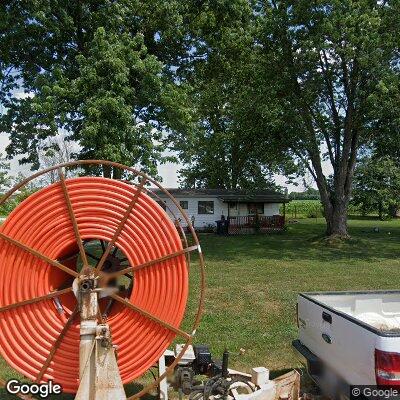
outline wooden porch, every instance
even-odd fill
[[[242,216],[228,217],[229,221],[228,230],[228,234],[231,235],[247,234],[262,233],[274,232],[283,230],[285,226],[285,217],[280,215],[269,216],[255,215],[248,216]]]

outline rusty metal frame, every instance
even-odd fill
[[[57,297],[63,294],[72,292],[72,287],[68,287],[68,288],[56,291],[50,292],[49,294],[36,297],[31,299],[20,301],[19,302],[4,306],[0,307],[0,312],[8,311],[9,310],[23,306],[50,299]]]
[[[103,160],[81,160],[59,164],[40,171],[23,180],[7,192],[0,200],[0,205],[4,204],[15,192],[39,176],[58,170],[60,182],[81,256],[84,263],[87,259],[69,196],[64,174],[61,168],[76,168],[80,166],[96,165],[101,166],[109,166],[133,173],[137,177],[141,177],[140,185],[133,184],[137,189],[133,198],[117,228],[112,241],[108,243],[106,250],[95,270],[99,273],[107,256],[111,250],[123,228],[126,221],[134,208],[138,198],[143,189],[160,199],[160,197],[144,187],[145,183],[149,182],[161,190],[172,202],[182,216],[192,237],[194,245],[189,247],[187,238],[181,225],[172,210],[168,207],[176,222],[183,237],[185,248],[181,251],[176,252],[140,265],[126,268],[130,271],[148,267],[157,263],[185,254],[188,270],[190,265],[189,252],[197,250],[200,269],[200,291],[197,309],[190,334],[169,324],[117,295],[111,295],[115,300],[186,339],[186,343],[174,361],[159,378],[145,387],[139,392],[131,396],[127,400],[138,399],[155,387],[171,372],[181,359],[191,343],[200,322],[204,309],[205,285],[205,264],[199,241],[191,222],[183,209],[175,198],[155,180],[143,173],[133,168],[114,162]],[[0,238],[35,256],[53,266],[62,270],[75,277],[80,276],[77,272],[50,258],[27,245],[0,232]],[[40,380],[43,376],[55,353],[76,315],[76,310],[74,310],[53,346],[37,378]],[[2,307],[0,312],[55,297],[71,290],[71,287],[63,290]],[[6,384],[0,379],[0,388]]]
[[[86,254],[81,237],[76,219],[75,213],[74,213],[68,190],[66,183],[65,176],[63,172],[61,166],[58,170],[58,173],[60,182],[64,196],[68,211],[69,216],[71,221],[76,239],[83,264],[83,267],[86,268],[89,266]]]
[[[75,271],[62,264],[55,260],[53,260],[42,253],[5,234],[0,231],[0,239],[3,239],[13,245],[29,253],[55,267],[75,277],[77,277],[79,274]],[[0,205],[2,204],[0,201]]]
[[[50,350],[50,352],[36,378],[35,383],[40,383],[45,373],[50,365],[57,350],[61,344],[70,327],[73,325],[74,320],[78,313],[78,306],[76,306],[71,315],[70,315],[63,328]]]
[[[143,269],[158,263],[171,259],[190,252],[193,251],[197,250],[198,246],[190,246],[178,251],[169,254],[153,260],[137,265],[133,266],[129,266],[126,268],[107,275],[107,278],[112,279],[112,278],[116,278],[129,272],[132,272]]]
[[[131,202],[125,212],[122,219],[119,224],[111,240],[108,244],[105,251],[102,256],[96,268],[97,273],[102,270],[103,265],[115,244],[125,225],[125,224],[134,208],[145,184],[147,180],[146,178],[142,178],[141,182],[136,191]]]
[[[183,242],[184,242],[184,248],[188,248],[189,247],[188,242],[185,231],[184,230],[181,223],[180,219],[176,216],[175,212],[171,209],[171,207],[166,204],[166,210],[171,214],[174,219],[175,226],[176,226],[179,231],[180,234]],[[160,197],[150,189],[148,188],[144,188],[145,191],[152,197],[156,198],[157,201],[163,202],[162,198]],[[190,252],[186,252],[185,255],[187,259],[188,265],[189,268],[190,264]],[[183,209],[181,209],[180,213],[184,213],[187,218],[189,218]],[[128,183],[132,183],[130,182],[128,181]]]

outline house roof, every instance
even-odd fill
[[[289,202],[289,200],[284,194],[271,190],[242,190],[220,189],[192,189],[170,188],[168,190],[172,196],[177,198],[186,197],[192,198],[203,197],[215,197],[225,202],[254,202],[277,203]],[[151,189],[154,193],[160,197],[167,197],[161,190],[156,188],[157,189]]]

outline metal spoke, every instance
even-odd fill
[[[76,253],[63,257],[57,260],[60,262],[71,261],[69,260],[76,259],[78,257],[79,253],[80,252]]]
[[[134,195],[132,200],[124,214],[122,219],[117,227],[112,239],[108,244],[106,249],[102,256],[100,261],[96,267],[96,271],[101,271],[106,260],[115,244],[115,243],[119,236],[124,226],[137,202],[138,198],[142,191],[147,179],[143,178],[140,183]]]
[[[31,299],[25,300],[5,306],[1,307],[0,308],[0,312],[3,312],[12,309],[30,304],[36,303],[41,301],[51,299],[67,293],[72,292],[72,287],[52,292],[46,295],[36,297]]]
[[[93,255],[93,254],[86,252],[87,256],[88,256],[93,259],[97,261],[100,261],[100,258]]]
[[[55,260],[53,260],[42,253],[22,243],[17,240],[12,238],[4,233],[0,232],[0,238],[5,240],[10,243],[16,246],[42,260],[54,266],[75,277],[77,277],[79,274],[75,271],[67,267]]]
[[[175,327],[167,322],[162,320],[148,312],[139,307],[134,305],[130,302],[115,294],[111,294],[110,297],[125,305],[128,308],[157,323],[167,329],[188,340],[192,338],[192,336],[186,332],[185,332],[180,329]]]
[[[198,249],[198,245],[194,245],[173,253],[167,255],[135,266],[130,266],[119,271],[114,272],[107,275],[107,278],[112,278],[117,277],[126,273],[139,270],[170,259],[177,257],[181,255]]]
[[[62,284],[57,288],[58,291],[63,290],[67,288],[72,287],[73,279],[68,277],[68,279]]]
[[[74,212],[66,183],[64,174],[62,168],[58,168],[58,172],[63,193],[68,210],[69,216],[72,223],[75,236],[78,246],[81,257],[84,267],[84,268],[88,267],[88,262],[87,258],[83,244]]]
[[[71,326],[73,322],[75,317],[78,313],[78,306],[76,306],[59,335],[52,347],[49,354],[38,375],[35,381],[37,383],[39,383],[42,379],[53,358],[55,354],[66,334],[68,330]]]

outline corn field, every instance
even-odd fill
[[[286,218],[319,218],[323,217],[323,211],[321,202],[318,200],[293,200],[286,205]],[[281,213],[283,213],[283,206],[281,206]]]

